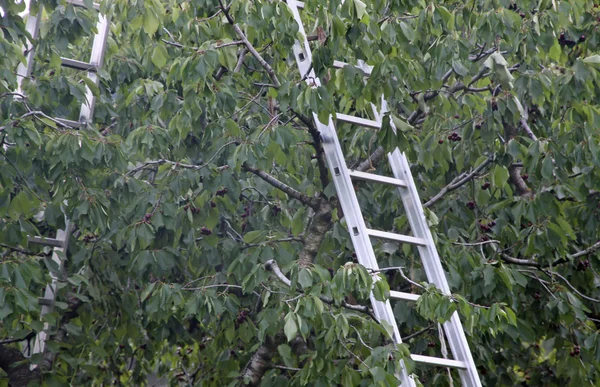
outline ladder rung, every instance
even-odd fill
[[[416,245],[425,246],[426,244],[425,240],[418,238],[410,236],[399,234],[376,230],[371,229],[367,229],[368,235],[374,237],[389,240],[412,244]]]
[[[68,58],[65,58],[61,57],[61,62],[62,66],[75,69],[78,70],[85,71],[96,72],[98,68],[99,67],[90,63],[76,60]]]
[[[416,362],[419,363],[432,365],[444,367],[448,367],[460,369],[467,369],[466,365],[464,362],[451,359],[440,358],[436,357],[411,354],[411,359]]]
[[[399,299],[409,301],[417,301],[420,297],[420,295],[416,294],[403,292],[395,291],[390,291],[390,298],[395,299]]]
[[[82,0],[67,0],[66,2],[75,6],[82,7],[86,7],[86,5],[84,1]],[[100,8],[100,7],[99,3],[93,3],[92,6],[93,9],[99,10]]]
[[[53,238],[45,238],[37,236],[31,237],[30,235],[28,238],[28,242],[48,246],[58,247],[62,248],[64,244],[64,241],[62,240],[57,239]]]
[[[340,113],[336,113],[337,120],[358,125],[365,127],[377,129],[381,129],[381,125],[379,122],[372,120],[358,117]]]
[[[305,5],[303,1],[297,1],[296,3],[298,8],[301,9],[302,9],[306,6]]]
[[[365,65],[363,66],[354,66],[355,67],[361,70],[367,75],[371,75],[371,74],[373,67],[371,66]],[[353,66],[350,64],[345,62],[334,60],[333,65],[334,68],[340,69],[346,66]]]
[[[407,187],[406,182],[403,180],[385,176],[353,170],[349,170],[350,176],[357,179],[377,182],[381,183],[388,184],[400,187]]]

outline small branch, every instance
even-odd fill
[[[525,118],[521,118],[520,121],[521,126],[524,130],[528,137],[534,141],[537,141],[538,139],[529,126]]]
[[[16,338],[0,340],[0,345],[16,343],[18,342],[30,340],[36,336],[36,332],[34,332],[32,331],[24,337],[22,338]]]
[[[576,289],[565,277],[560,274],[559,273],[548,270],[542,270],[545,274],[551,277],[556,276],[563,280],[571,290],[572,290],[581,297],[589,301],[597,303],[600,303],[600,300],[585,295]]]
[[[279,280],[286,285],[286,286],[291,287],[291,282],[282,272],[277,263],[274,259],[272,259],[267,261],[264,266],[265,266],[265,270],[272,271]]]
[[[222,0],[219,0],[220,7],[229,22],[238,36],[249,51],[266,71],[271,79],[273,83],[272,87],[279,88],[281,85],[273,69],[262,57],[249,41],[237,23],[233,19],[229,13],[229,9],[223,5]]]
[[[299,371],[303,370],[301,368],[291,367],[284,366],[280,365],[277,365],[271,364],[271,368],[284,370],[291,371]]]
[[[318,199],[310,197],[308,195],[301,193],[293,188],[278,180],[272,176],[265,172],[259,169],[244,163],[241,167],[246,171],[252,173],[259,177],[276,188],[277,188],[285,193],[289,196],[315,209],[318,205]]]
[[[274,259],[272,259],[267,261],[264,265],[265,269],[273,272],[278,279],[283,283],[289,287],[291,287],[291,282],[282,272],[277,263]],[[360,305],[350,304],[345,301],[342,301],[342,306],[347,309],[369,314],[375,321],[379,321],[375,317],[372,311],[366,306]],[[335,304],[333,300],[321,295],[319,299],[325,303],[331,305]]]
[[[424,333],[425,333],[430,330],[433,329],[433,326],[429,326],[417,332],[411,334],[404,337],[402,337],[403,342],[407,342],[407,341]]]
[[[501,253],[500,256],[503,261],[512,264],[526,266],[530,266],[540,268],[541,265],[537,262],[532,260],[522,259],[516,258],[508,255],[504,253]]]
[[[37,254],[33,252],[15,247],[10,246],[2,243],[0,243],[0,247],[2,247],[10,250],[16,252],[26,255],[36,256]],[[1,341],[0,344],[2,344]]]
[[[467,243],[453,242],[454,245],[469,246],[479,246],[487,244],[495,243],[496,244],[500,244],[500,241],[496,240],[489,240],[485,241],[472,243]]]
[[[580,257],[589,255],[600,249],[600,241],[599,241],[594,244],[586,249],[574,254],[570,255],[570,257],[575,258],[580,258]]]
[[[241,69],[242,68],[245,57],[248,52],[248,50],[245,46],[240,53],[238,59],[238,61],[235,68],[234,69],[233,73],[238,73]]]
[[[209,165],[216,157],[220,152],[221,150],[230,145],[234,144],[239,145],[239,140],[233,140],[221,146],[209,160],[205,163],[201,165],[195,165],[182,163],[164,159],[146,162],[140,166],[135,168],[127,173],[127,176],[131,176],[143,169],[147,168],[149,166],[167,164],[175,166],[180,168],[198,170],[202,169]]]
[[[266,245],[270,245],[275,243],[288,242],[295,242],[304,243],[304,239],[300,238],[297,238],[292,237],[288,238],[285,238],[274,240],[263,242],[264,243],[249,244],[242,246],[241,249],[244,250],[249,248],[261,246]]]
[[[467,174],[464,173],[453,179],[451,183],[446,186],[437,194],[423,205],[423,207],[429,207],[444,197],[444,195],[460,187],[468,182],[472,179],[477,175],[488,165],[492,162],[494,158],[492,154],[489,157],[474,169],[471,173]]]

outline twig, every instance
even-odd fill
[[[465,184],[477,175],[482,170],[489,164],[493,161],[494,157],[491,155],[474,169],[471,173],[467,174],[462,174],[455,178],[451,183],[446,186],[437,194],[423,205],[423,207],[429,207],[438,201],[443,198],[444,195],[456,189]]]
[[[501,242],[497,240],[488,240],[486,241],[470,243],[453,242],[454,245],[471,246],[477,246],[494,243],[496,244],[500,244]]]
[[[241,167],[246,171],[252,173],[259,177],[276,188],[278,188],[289,196],[311,207],[316,209],[318,205],[318,199],[309,196],[300,192],[280,181],[275,178],[267,173],[257,168],[244,163]]]
[[[600,303],[600,300],[585,295],[576,289],[565,277],[558,273],[548,270],[541,269],[543,270],[540,270],[550,277],[555,276],[556,276],[563,280],[571,290],[572,290],[577,294],[583,298],[589,301],[597,303]]]
[[[292,371],[299,371],[303,370],[301,368],[291,367],[286,366],[278,365],[271,364],[271,368],[279,369],[283,370]]]
[[[376,273],[380,272],[387,271],[397,270],[400,274],[406,281],[419,288],[424,289],[425,289],[425,287],[418,283],[412,280],[405,275],[403,271],[404,267],[384,267],[386,268],[381,268],[376,270],[372,269],[368,270],[372,273]]]
[[[242,250],[255,247],[277,243],[286,242],[295,242],[304,243],[304,239],[300,238],[297,238],[292,237],[288,238],[285,238],[267,241],[261,243],[251,244],[247,244],[241,247]]]
[[[417,332],[411,334],[401,338],[405,342],[426,332],[432,329],[434,327],[430,325],[430,326],[427,327]]]
[[[0,247],[2,247],[10,250],[16,252],[27,255],[31,255],[33,256],[37,255],[36,253],[26,250],[15,247],[10,246],[2,243],[0,243]]]
[[[291,282],[281,271],[277,263],[274,259],[272,259],[267,261],[264,265],[265,269],[273,272],[280,281],[289,287],[291,287]],[[372,310],[366,306],[360,305],[350,304],[345,301],[342,301],[342,305],[344,308],[368,314],[376,321],[378,321],[374,315]],[[319,299],[326,304],[333,305],[334,301],[320,294]]]
[[[357,329],[357,328],[352,325],[350,325],[355,331],[359,340],[362,344],[363,346],[367,348],[371,351],[373,351],[373,348],[366,344],[362,338],[362,337]]]
[[[152,165],[158,165],[167,164],[186,169],[190,169],[199,170],[204,168],[210,164],[210,163],[220,152],[223,149],[227,146],[233,144],[239,144],[239,140],[233,140],[221,146],[209,160],[205,163],[201,165],[195,165],[176,162],[170,160],[162,159],[151,161],[146,162],[140,166],[135,168],[127,173],[127,176],[131,176],[139,171],[148,167]]]

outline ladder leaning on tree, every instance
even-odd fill
[[[322,123],[314,112],[314,122],[321,134],[324,151],[346,221],[348,229],[359,263],[376,273],[379,269],[370,237],[416,245],[429,282],[433,284],[444,294],[450,295],[450,289],[438,253],[425,217],[422,205],[405,155],[397,147],[388,157],[394,177],[390,177],[350,170],[346,164],[331,115],[327,123]],[[352,184],[352,179],[363,180],[396,186],[404,207],[414,236],[405,235],[375,230],[367,228]],[[478,387],[481,383],[458,315],[455,311],[448,322],[443,324],[445,335],[455,360],[411,354],[411,359],[416,362],[441,367],[457,369],[463,386]],[[312,88],[322,85],[312,69],[312,55],[299,11],[305,8],[303,1],[287,0],[288,5],[298,25],[302,40],[296,40],[293,49],[295,58],[301,75]],[[389,301],[384,302],[377,301],[371,293],[371,301],[375,315],[381,321],[386,321],[393,329],[393,340],[397,345],[403,342]],[[387,102],[382,97],[382,110],[378,112],[373,104],[373,120],[337,113],[336,120],[355,125],[372,128],[381,128],[383,116],[387,111]],[[400,360],[400,379],[403,386],[416,386],[413,376],[408,374],[404,362]],[[390,298],[408,301],[416,301],[419,296],[414,294],[395,291],[390,291]],[[334,60],[333,67],[341,68],[349,64]],[[371,69],[363,64],[357,65],[368,75]]]
[[[46,287],[44,297],[40,299],[41,308],[41,317],[53,311],[56,297],[57,285],[64,267],[64,262],[68,247],[70,232],[70,223],[65,216],[65,230],[58,230],[55,238],[29,237],[28,242],[53,247],[52,262],[50,267],[55,266],[55,271],[51,271],[51,282]],[[102,65],[107,44],[108,33],[110,27],[108,17],[101,14],[99,4],[94,3],[93,7],[98,13],[98,20],[94,36],[90,60],[89,63],[73,59],[61,57],[61,66],[70,68],[87,73],[87,77],[97,86],[99,82],[98,71]],[[25,44],[24,51],[26,61],[17,67],[17,96],[26,97],[23,87],[23,81],[30,77],[33,68],[35,52],[35,44],[38,37],[43,10],[43,5],[31,0],[29,5],[30,9],[39,8],[36,15],[29,13],[26,28],[32,39]],[[65,126],[73,128],[84,128],[92,121],[96,99],[91,89],[86,86],[85,101],[82,102],[78,122],[55,116],[54,120]],[[45,322],[44,330],[35,337],[33,348],[29,348],[26,355],[43,353],[48,335],[49,326]],[[70,4],[77,7],[86,7],[84,0],[65,0]]]

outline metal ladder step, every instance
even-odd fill
[[[377,121],[363,118],[345,114],[340,113],[336,113],[336,118],[340,121],[357,125],[369,128],[381,129],[381,123]]]
[[[366,229],[369,236],[403,243],[407,243],[419,246],[427,246],[426,242],[424,239],[411,236],[382,231],[371,229]]]
[[[83,0],[66,0],[66,2],[74,6],[85,8],[88,8]],[[93,9],[98,10],[100,9],[100,4],[98,3],[93,3],[92,6]]]
[[[394,291],[390,290],[389,295],[390,299],[396,299],[408,301],[416,301],[420,298],[420,294],[406,293],[407,292]]]
[[[465,362],[450,359],[428,356],[411,354],[411,359],[418,363],[436,366],[443,367],[447,367],[459,369],[467,369]]]
[[[349,66],[357,68],[363,71],[366,75],[370,76],[373,69],[373,66],[371,66],[364,64],[361,66],[357,66],[344,62],[336,60],[334,60],[332,67],[336,68],[337,69],[341,69],[347,66]]]
[[[97,72],[98,68],[98,66],[90,63],[77,60],[68,58],[61,57],[61,65],[64,67],[70,68],[82,71],[95,72]]]
[[[352,170],[348,170],[350,176],[354,178],[359,180],[372,181],[380,183],[387,184],[399,187],[407,187],[407,183],[403,180],[385,176],[369,173],[358,171]]]

